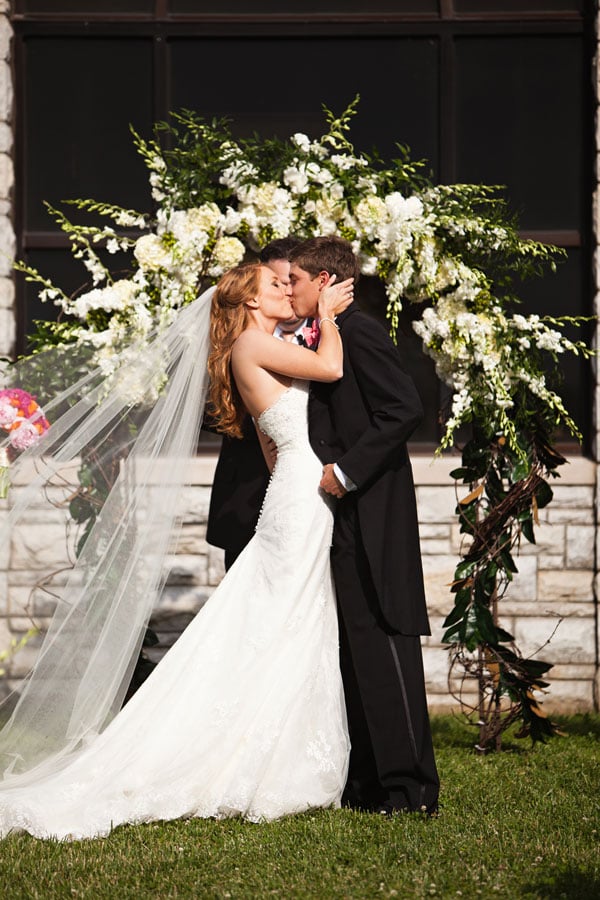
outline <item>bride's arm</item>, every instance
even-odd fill
[[[345,282],[323,288],[319,302],[319,312],[321,327],[319,346],[316,352],[289,342],[281,341],[257,329],[249,329],[240,335],[233,348],[232,361],[236,378],[240,375],[243,382],[243,373],[247,366],[256,366],[284,376],[326,382],[332,382],[341,378],[343,373],[343,349],[339,331],[334,321],[335,316],[350,304],[352,297],[351,291],[352,279]]]

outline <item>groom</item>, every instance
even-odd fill
[[[414,487],[406,442],[422,418],[422,406],[411,379],[402,371],[398,352],[383,326],[352,305],[336,318],[344,344],[344,372],[342,380],[332,384],[312,383],[309,404],[309,428],[312,447],[324,464],[321,488],[338,498],[332,548],[332,566],[339,608],[341,660],[352,748],[344,804],[389,815],[401,810],[437,813],[439,788],[426,701],[420,635],[430,633],[425,603]],[[332,236],[306,240],[290,254],[293,311],[299,316],[316,316],[320,292],[335,273],[338,282],[351,277],[358,278],[358,265],[349,242]]]

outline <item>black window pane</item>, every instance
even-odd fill
[[[439,0],[371,0],[367,9],[364,0],[293,0],[286,0],[285,5],[279,0],[255,0],[251,3],[246,0],[190,0],[169,0],[169,11],[174,14],[212,13],[217,14],[239,13],[252,14],[278,13],[291,14],[318,14],[322,16],[333,13],[359,13],[366,14],[388,13],[437,14],[439,7]]]
[[[504,14],[515,13],[536,13],[569,12],[582,13],[585,5],[585,0],[453,0],[454,9],[457,14],[490,13],[500,13]]]
[[[138,14],[142,13],[153,14],[155,7],[155,0],[17,0],[16,13],[33,15],[75,13],[81,14],[90,13],[118,13],[124,15],[133,13]]]
[[[477,37],[457,41],[457,180],[507,185],[510,199],[522,215],[523,228],[581,229],[587,201],[584,156],[583,124],[586,113],[584,96],[586,60],[582,38],[575,36],[534,37]]]
[[[129,128],[130,123],[140,132],[148,134],[152,124],[152,42],[144,39],[69,39],[29,38],[26,43],[24,134],[25,158],[23,178],[25,194],[25,229],[30,230],[51,230],[51,225],[42,201],[57,205],[63,198],[90,197],[135,208],[148,206],[148,189],[145,169],[134,148]]]
[[[171,62],[171,84],[170,109],[188,107],[207,117],[227,115],[232,118],[236,134],[286,137],[300,130],[316,138],[324,129],[323,103],[337,113],[342,111],[358,92],[361,96],[358,113],[353,122],[351,138],[358,149],[368,152],[375,146],[385,158],[391,159],[396,152],[395,141],[408,144],[416,157],[427,157],[437,168],[438,70],[438,43],[431,39],[386,39],[354,38],[324,39],[304,38],[282,38],[173,40],[170,44]],[[241,89],[241,82],[253,84],[251,92]]]

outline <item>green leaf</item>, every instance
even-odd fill
[[[77,494],[69,504],[69,512],[74,521],[80,524],[84,522],[92,516],[94,515],[94,509],[92,505],[88,500]]]
[[[455,581],[460,581],[468,577],[474,570],[477,564],[477,560],[465,560],[458,565],[455,571],[454,577]]]
[[[553,492],[549,485],[546,481],[542,481],[541,483],[534,492],[538,508],[542,508],[550,503],[553,497]]]

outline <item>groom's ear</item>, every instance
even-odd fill
[[[318,282],[319,290],[323,289],[328,283],[330,279],[330,273],[326,270],[321,270],[317,277]]]

